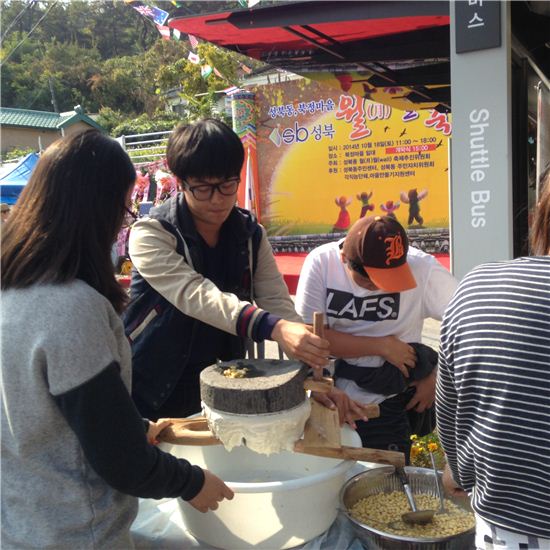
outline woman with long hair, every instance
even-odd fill
[[[129,529],[137,513],[138,497],[158,498],[181,497],[201,511],[215,509],[223,498],[232,498],[232,492],[217,476],[163,452],[150,443],[167,422],[150,423],[141,419],[130,397],[131,353],[119,315],[125,305],[126,295],[115,279],[110,252],[130,201],[136,172],[129,158],[116,141],[92,130],[57,141],[44,152],[20,198],[8,224],[3,226],[1,242],[2,332],[1,370],[2,380],[2,548],[133,548]]]

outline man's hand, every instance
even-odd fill
[[[204,484],[201,490],[194,498],[189,501],[190,504],[199,511],[204,513],[218,508],[220,502],[225,498],[230,500],[233,499],[234,493],[222,480],[207,470],[203,470],[205,478]]]
[[[442,478],[443,487],[446,493],[454,497],[467,498],[468,494],[456,483],[453,477],[448,463],[446,463],[443,473]]]
[[[354,429],[356,429],[355,419],[359,419],[367,421],[368,419],[364,412],[361,404],[353,400],[343,391],[337,388],[333,388],[329,393],[312,392],[312,397],[317,401],[330,409],[338,409],[340,425],[342,425],[346,422]]]
[[[380,337],[381,343],[381,351],[380,355],[387,361],[399,369],[406,378],[410,377],[407,367],[414,368],[416,365],[416,354],[413,347],[394,336]]]
[[[288,356],[294,359],[300,360],[314,368],[321,368],[327,365],[329,360],[329,342],[312,333],[312,328],[304,324],[284,320],[280,320],[275,325],[272,332],[271,338],[277,342]]]
[[[435,391],[436,385],[437,371],[435,368],[428,376],[420,380],[411,382],[410,386],[416,386],[416,391],[412,398],[406,406],[406,410],[414,409],[421,414],[424,410],[433,406],[435,399]]]

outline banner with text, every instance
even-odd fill
[[[262,221],[271,235],[311,234],[346,231],[353,222],[365,215],[393,215],[407,228],[449,228],[448,151],[451,128],[450,116],[433,110],[402,111],[304,79],[255,88],[258,113],[257,143]]]

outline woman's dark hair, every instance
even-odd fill
[[[244,149],[240,139],[234,131],[222,122],[214,119],[204,119],[189,125],[180,125],[172,133],[168,141],[166,156],[168,165],[172,173],[180,180],[185,180],[190,177],[201,179],[209,178],[226,179],[238,176],[241,171],[244,160]]]
[[[548,255],[550,252],[550,166],[548,166],[540,177],[540,190],[539,199],[535,211],[533,221],[530,232],[530,239],[531,253],[534,255]]]
[[[127,296],[116,280],[111,259],[111,249],[124,218],[126,196],[135,179],[135,170],[128,156],[119,143],[94,129],[55,141],[42,155],[20,197],[8,222],[3,226],[1,258],[1,289],[24,288],[37,283],[60,283],[81,279],[107,298],[118,312],[122,310]]]

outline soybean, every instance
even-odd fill
[[[441,514],[436,512],[432,522],[424,525],[405,524],[401,519],[402,514],[410,511],[405,494],[398,491],[371,495],[358,500],[349,510],[351,516],[361,523],[384,532],[418,538],[446,537],[458,534],[473,528],[475,524],[475,519],[473,514],[461,508],[449,500],[445,498],[445,506],[447,513]],[[435,496],[423,493],[414,495],[418,510],[439,510],[439,501]],[[395,528],[390,527],[390,524],[396,522]]]

